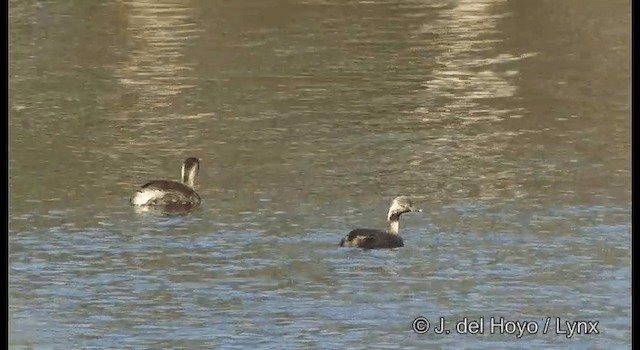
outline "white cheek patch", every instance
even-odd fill
[[[142,189],[135,193],[130,202],[134,205],[146,205],[150,203],[150,202],[163,196],[163,192],[158,190]]]

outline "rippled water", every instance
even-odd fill
[[[127,348],[474,348],[516,349],[525,348],[631,348],[629,11],[627,2],[388,1],[368,2],[258,0],[237,2],[212,1],[10,2],[9,233],[9,344],[12,349]],[[127,202],[136,187],[153,178],[178,178],[181,161],[188,156],[200,157],[202,169],[196,185],[204,204],[188,216],[135,211]],[[352,227],[383,227],[388,203],[398,194],[410,195],[424,212],[403,215],[401,227],[405,248],[375,251],[337,248],[337,243]],[[489,334],[490,317],[537,322],[538,334]],[[556,317],[564,321],[597,321],[598,334],[556,334]],[[484,319],[484,334],[456,334],[455,321]],[[433,323],[426,335],[412,331],[412,321],[421,315]],[[433,334],[440,316],[445,318],[452,334]],[[546,319],[551,320],[547,334],[542,334]]]

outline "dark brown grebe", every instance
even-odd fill
[[[195,179],[199,171],[199,159],[191,157],[186,159],[183,164],[181,174],[182,182],[166,180],[157,180],[151,181],[142,186],[131,198],[130,203],[136,206],[198,206],[201,201],[199,196],[194,189]]]
[[[404,247],[403,240],[399,234],[399,219],[401,214],[409,212],[421,212],[421,209],[416,209],[409,198],[405,196],[400,196],[393,200],[389,209],[387,218],[390,225],[388,231],[372,229],[363,229],[361,228],[352,230],[347,236],[340,241],[340,246],[353,247],[369,249],[391,248]]]

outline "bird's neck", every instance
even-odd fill
[[[389,233],[393,234],[398,235],[399,231],[399,218],[397,217],[393,218],[392,216],[390,219],[389,217]]]
[[[194,178],[192,177],[188,177],[184,179],[183,178],[183,183],[187,185],[188,186],[193,188],[195,184]]]
[[[194,187],[195,183],[195,178],[196,174],[193,168],[187,170],[183,165],[182,172],[182,182],[186,185],[192,188]]]

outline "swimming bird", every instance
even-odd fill
[[[399,233],[399,218],[403,213],[412,212],[421,212],[421,209],[416,209],[409,198],[405,196],[399,196],[393,200],[389,209],[387,217],[389,224],[389,229],[386,231],[374,229],[366,229],[360,228],[350,231],[349,234],[340,241],[339,246],[354,247],[368,249],[395,248],[404,246],[403,240]]]
[[[201,202],[201,198],[194,189],[195,179],[199,171],[199,159],[191,157],[185,160],[182,166],[181,175],[182,182],[167,180],[154,180],[145,184],[137,191],[133,195],[130,200],[131,204],[135,206],[142,206],[193,207],[198,206]]]

